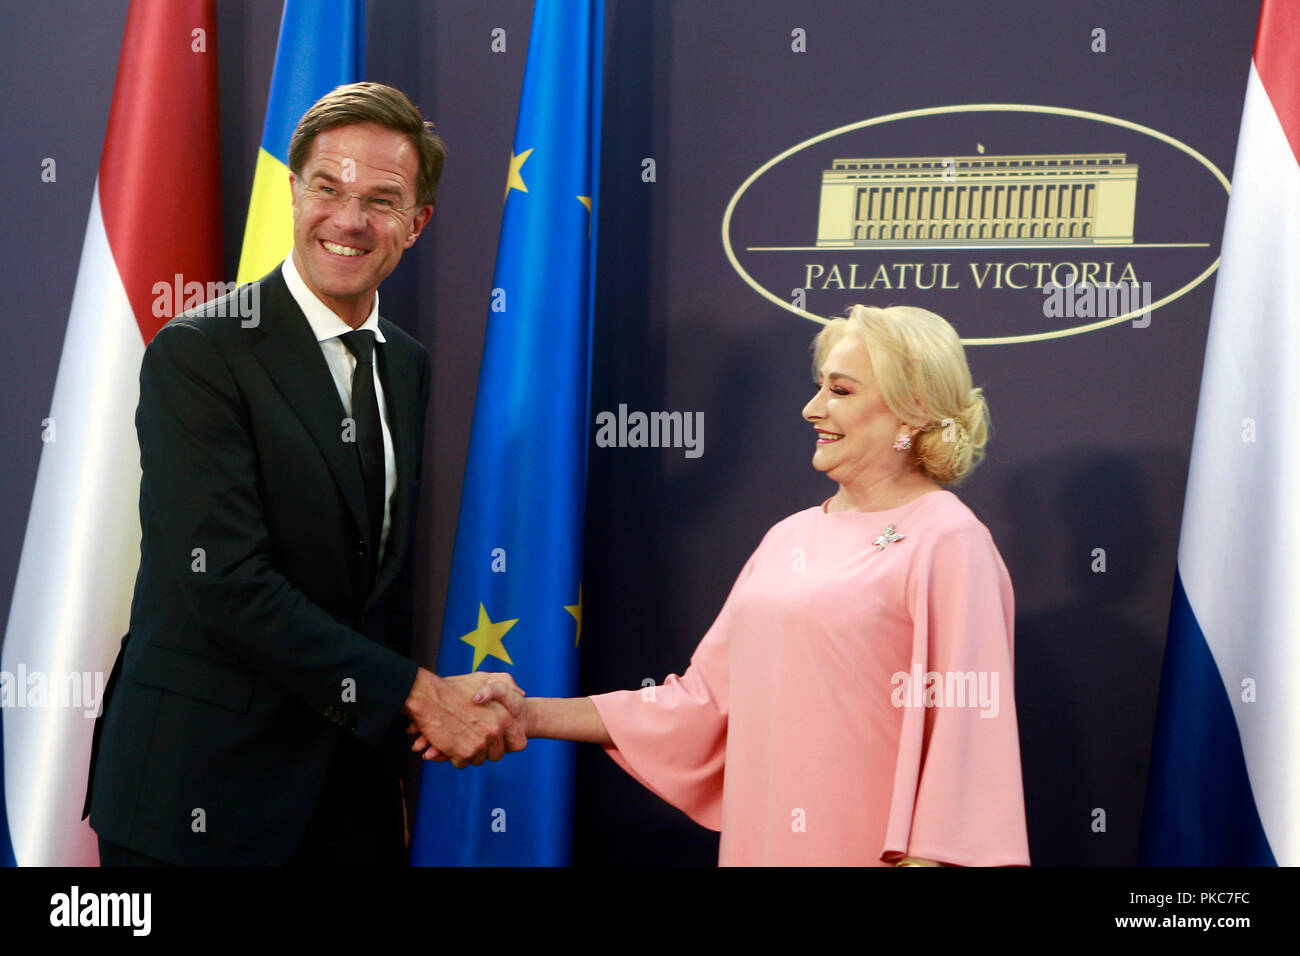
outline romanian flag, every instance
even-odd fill
[[[594,286],[604,18],[602,0],[537,0],[513,147],[508,168],[503,217],[438,663],[439,674],[450,675],[483,669],[509,671],[521,687],[534,696],[574,696],[582,622],[581,564],[589,410],[590,345]],[[425,765],[412,848],[413,865],[565,865],[571,858],[574,743],[539,740],[500,761],[457,771],[448,762]]]
[[[301,117],[318,99],[336,87],[361,80],[364,69],[365,27],[365,0],[285,0],[261,144],[258,154],[237,279],[238,283],[254,282],[275,268],[289,254],[293,241],[288,149],[291,137]]]
[[[1188,481],[1142,833],[1141,862],[1153,865],[1300,865],[1300,700],[1289,682],[1300,669],[1300,551],[1300,496],[1295,493],[1300,460],[1294,422],[1300,403],[1300,302],[1295,277],[1300,258],[1300,5],[1292,0],[1264,0],[1247,86],[1207,345]]]
[[[96,836],[82,819],[94,720],[107,677],[127,628],[139,553],[139,450],[134,424],[139,372],[145,346],[168,318],[207,297],[207,289],[222,278],[217,51],[215,0],[131,0],[105,139],[48,419],[42,423],[40,460],[0,664],[0,710],[3,714],[4,809],[16,864],[27,866],[97,865]]]

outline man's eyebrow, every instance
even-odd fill
[[[386,183],[375,187],[371,193],[375,193],[395,196],[400,198],[403,194],[403,190],[399,187],[395,185]],[[317,170],[312,173],[310,179],[315,180],[323,181],[332,185],[336,185],[341,181],[331,173],[324,170]]]

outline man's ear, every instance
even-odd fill
[[[414,243],[432,217],[434,210],[434,204],[429,204],[420,208],[413,217],[410,230],[403,248],[410,248]]]

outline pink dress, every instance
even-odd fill
[[[1013,678],[1014,599],[1009,575],[988,530],[953,493],[936,490],[888,511],[826,513],[821,506],[796,513],[774,526],[745,565],[717,619],[701,641],[684,676],[670,675],[661,686],[591,697],[615,745],[606,751],[637,780],[704,826],[721,832],[720,865],[887,865],[907,855],[964,866],[1029,865]],[[891,523],[903,538],[878,549],[873,543]]]

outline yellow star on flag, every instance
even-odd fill
[[[575,639],[575,649],[581,639],[582,615],[582,587],[580,582],[578,601],[576,605],[566,606],[563,608],[574,617],[577,625]]]
[[[513,188],[528,193],[527,186],[522,178],[521,167],[535,149],[531,148],[517,155],[512,150],[508,173],[508,179],[505,191],[505,198],[508,198],[509,191]]]
[[[475,630],[461,637],[460,640],[474,647],[474,656],[471,671],[476,671],[484,659],[490,655],[510,665],[514,665],[502,642],[504,636],[519,620],[492,622],[485,609],[484,605],[480,603],[478,614],[478,623]]]
[[[590,215],[592,211],[592,199],[588,196],[577,196],[576,198],[584,205],[589,215],[588,238],[591,236],[591,228]]]

